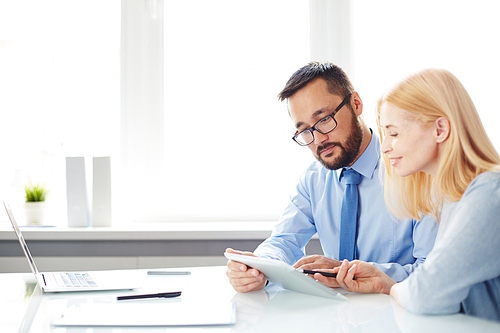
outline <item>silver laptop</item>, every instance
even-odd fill
[[[26,242],[16,222],[12,212],[8,204],[4,200],[4,205],[19,242],[28,261],[29,266],[42,290],[45,292],[63,292],[86,291],[111,290],[130,289],[140,288],[137,283],[131,282],[121,277],[116,276],[109,278],[105,278],[105,276],[110,277],[110,272],[93,272],[92,275],[86,272],[51,272],[49,273],[39,272]]]

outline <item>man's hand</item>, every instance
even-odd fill
[[[298,261],[293,265],[294,268],[301,269],[315,270],[328,271],[333,272],[332,270],[336,267],[340,266],[343,263],[337,260],[329,258],[321,255],[312,255],[304,257]],[[313,278],[324,284],[328,287],[335,288],[341,287],[340,286],[335,278],[331,278],[325,277],[319,274],[314,274]]]
[[[357,260],[350,262],[344,260],[341,266],[332,271],[338,274],[336,279],[339,285],[347,291],[359,293],[383,293],[389,295],[391,288],[396,282],[384,273],[371,264]],[[320,282],[321,277],[316,277],[319,273],[314,275]],[[356,276],[355,280],[352,278]]]
[[[306,256],[301,259],[294,264],[293,267],[299,269],[306,269],[310,270],[319,269],[332,269],[341,265],[343,263],[337,260],[329,258],[321,255],[309,255],[311,256]]]
[[[255,291],[263,289],[266,285],[267,281],[262,273],[256,269],[250,268],[244,264],[236,261],[228,260],[227,266],[228,268],[226,272],[230,283],[237,292],[245,293],[246,292]],[[255,256],[252,252],[247,252],[237,251],[229,248],[225,250],[228,253],[240,254],[241,255]]]

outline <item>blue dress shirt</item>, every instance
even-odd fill
[[[357,189],[359,193],[358,210],[358,233],[356,247],[358,259],[372,263],[396,281],[403,281],[419,263],[423,262],[433,246],[438,227],[437,223],[433,218],[425,217],[422,221],[410,220],[398,220],[389,213],[384,198],[383,182],[380,175],[380,141],[373,133],[372,138],[367,148],[351,167],[363,176]],[[293,264],[305,255],[305,247],[313,235],[317,233],[325,256],[337,259],[339,254],[340,214],[345,182],[341,175],[342,169],[334,170],[327,170],[319,161],[314,161],[302,175],[294,193],[290,196],[290,201],[270,237],[258,246],[254,253],[260,256],[279,260]]]

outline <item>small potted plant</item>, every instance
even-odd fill
[[[26,221],[27,225],[43,225],[45,217],[45,209],[46,211],[45,202],[46,196],[48,192],[45,185],[39,184],[34,185],[30,182],[24,185],[25,193],[25,197],[26,201],[24,204],[24,209]]]

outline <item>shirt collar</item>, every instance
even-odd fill
[[[353,169],[359,173],[363,176],[367,178],[372,179],[376,168],[379,162],[380,154],[380,143],[379,139],[371,129],[372,136],[369,144],[365,150],[362,154],[351,167]],[[340,182],[342,172],[342,168],[335,170],[337,178]]]

